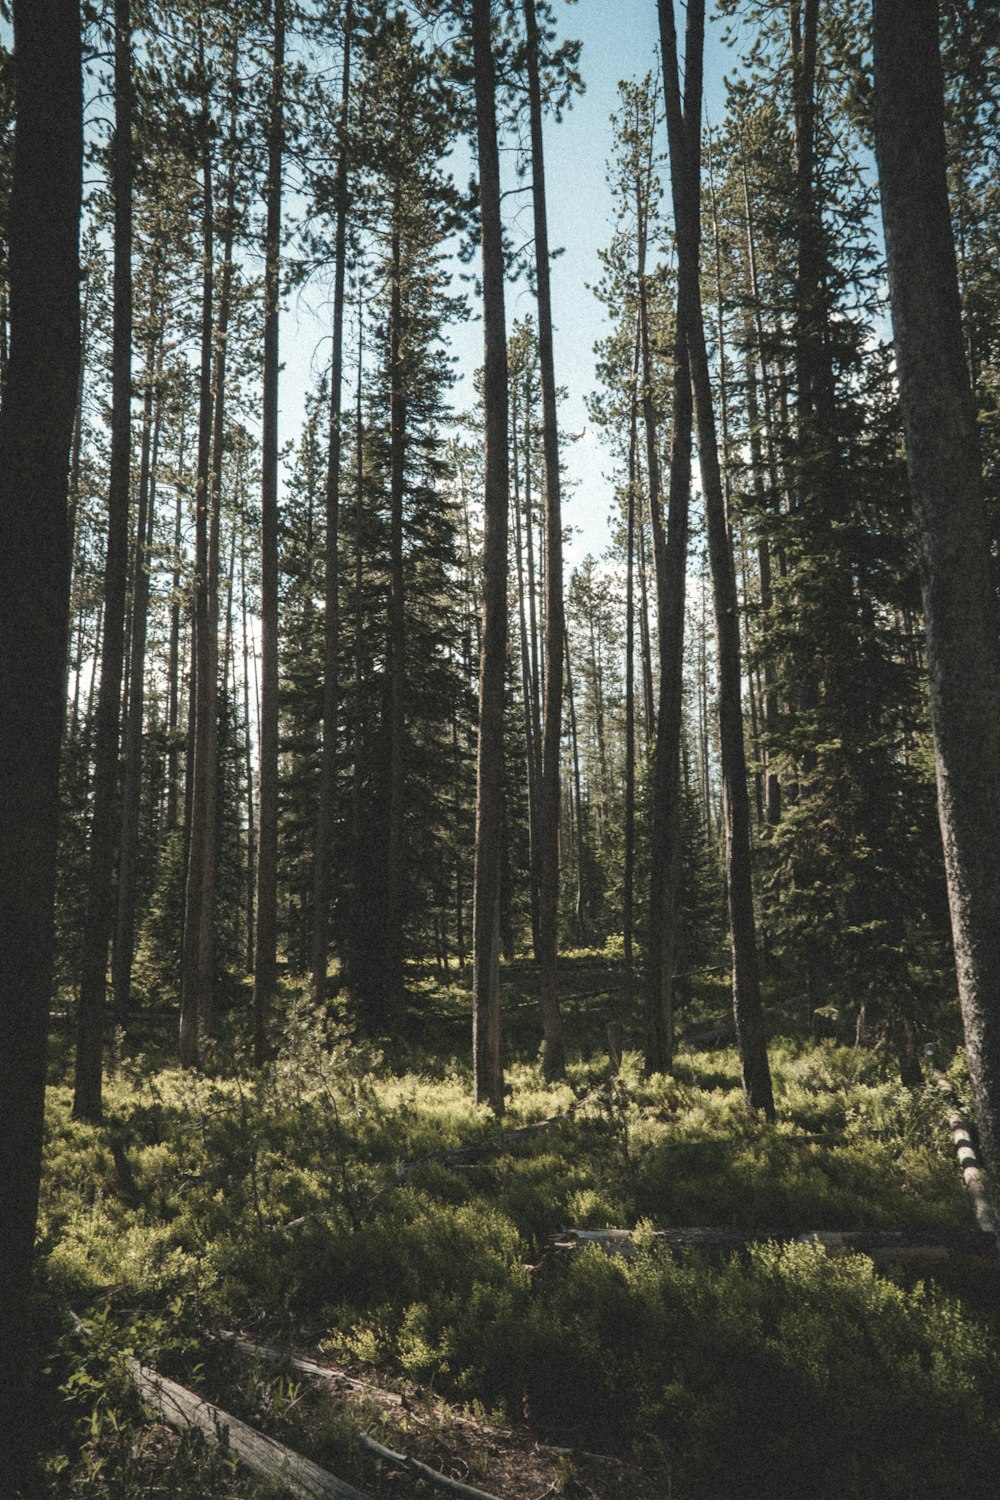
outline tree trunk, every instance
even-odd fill
[[[27,1304],[41,1165],[48,1009],[51,995],[60,757],[69,607],[68,474],[79,357],[79,232],[83,130],[79,7],[71,0],[15,0],[13,12],[17,89],[12,179],[8,221],[9,353],[0,417],[0,783],[5,791],[0,803],[0,975],[0,1273],[3,1283],[0,1313],[0,1431],[6,1436],[9,1493],[15,1493],[31,1453],[33,1425],[23,1364],[29,1344]]]
[[[704,0],[689,0],[686,35],[684,101],[682,108],[672,2],[659,0],[659,7],[678,256],[679,316],[689,351],[713,589],[719,672],[719,713],[726,848],[727,895],[732,951],[734,1012],[744,1093],[749,1107],[773,1119],[774,1107],[761,1010],[750,858],[750,817],[741,702],[741,667],[735,571],[719,459],[699,281],[701,68],[704,28]]]
[[[532,169],[539,354],[542,401],[545,486],[545,589],[544,602],[545,664],[539,842],[539,951],[544,1038],[543,1069],[547,1078],[561,1077],[566,1070],[558,987],[559,832],[564,619],[561,504],[557,416],[541,101],[538,32],[534,0],[524,0]]]
[[[568,702],[573,770],[573,789],[576,813],[577,882],[574,909],[577,937],[582,944],[587,936],[585,897],[585,844],[578,731],[573,682],[569,636],[567,632],[565,642],[566,670],[566,690]]]
[[[507,626],[507,545],[509,490],[508,443],[508,381],[504,302],[504,265],[490,0],[472,0],[472,37],[475,80],[480,197],[483,292],[485,441],[483,605],[477,768],[476,846],[473,903],[473,1050],[476,1100],[488,1103],[498,1116],[504,1109],[499,968],[500,886],[503,840],[503,735]]]
[[[180,599],[181,555],[185,454],[185,431],[182,407],[181,427],[179,435],[172,563],[172,585],[168,647],[166,808],[165,831],[168,835],[176,828],[178,819],[179,741],[180,631]]]
[[[948,201],[936,0],[873,0],[877,152],[888,257],[890,296],[913,507],[920,550],[939,807],[959,990],[980,1141],[995,1215],[1000,1213],[1000,844],[1000,654],[996,603],[991,580],[989,531],[983,502],[975,411],[963,349],[957,270]]]
[[[533,689],[525,603],[525,572],[520,500],[517,431],[517,405],[515,400],[511,410],[511,448],[513,483],[514,549],[517,584],[519,637],[528,805],[530,913],[532,936],[532,950],[537,960],[539,953],[539,906],[537,841],[538,837],[538,788],[536,782],[536,752],[532,706]]]
[[[267,1055],[269,1025],[277,989],[278,623],[278,516],[277,493],[278,461],[279,292],[282,177],[285,14],[285,0],[274,0],[272,73],[269,109],[266,199],[262,443],[261,618],[261,688],[256,940],[254,982],[254,1058],[259,1067]]]
[[[402,295],[403,270],[401,236],[402,192],[398,181],[393,191],[393,227],[391,237],[390,342],[390,547],[388,621],[388,691],[385,867],[385,930],[378,936],[385,958],[380,967],[384,981],[379,1003],[383,1022],[396,1031],[403,1019],[404,749],[406,662],[406,627],[403,521],[407,428],[407,405],[404,315]]]
[[[114,916],[114,874],[116,834],[118,826],[118,769],[127,577],[130,462],[132,312],[132,92],[129,0],[114,0],[115,125],[113,147],[114,253],[111,444],[108,507],[108,537],[104,579],[104,626],[98,706],[89,876],[80,988],[73,1114],[80,1119],[99,1120],[102,1109],[102,1062],[108,955]]]
[[[342,426],[343,332],[345,296],[349,150],[348,125],[351,74],[352,2],[347,0],[343,22],[343,43],[336,206],[334,289],[327,468],[324,591],[324,659],[322,751],[320,792],[313,861],[313,925],[311,962],[313,999],[318,1006],[325,1000],[329,957],[329,910],[331,898],[331,863],[337,787],[336,778],[337,721],[339,698],[338,669],[339,643],[339,527]]]
[[[199,34],[199,64],[202,74],[202,255],[198,437],[195,497],[195,565],[185,792],[185,889],[182,958],[179,1052],[182,1067],[198,1067],[200,1020],[204,1007],[200,989],[202,977],[200,940],[209,800],[208,783],[215,773],[215,761],[210,755],[211,735],[208,710],[214,702],[212,632],[210,614],[210,534],[211,476],[214,259],[214,219],[211,123],[202,39]]]
[[[147,349],[139,482],[138,511],[133,569],[129,686],[125,727],[125,759],[123,775],[117,909],[112,961],[112,980],[115,1026],[126,1026],[131,1006],[131,981],[135,939],[136,890],[142,774],[142,751],[145,698],[144,687],[150,572],[155,516],[155,476],[159,439],[160,413],[158,383],[160,368],[160,332],[158,328]]]

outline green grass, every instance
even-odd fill
[[[95,1129],[71,1120],[69,1084],[55,1081],[49,1094],[42,1222],[44,1281],[50,1309],[71,1305],[92,1320],[83,1345],[65,1338],[50,1368],[52,1494],[131,1496],[148,1471],[150,1438],[115,1373],[114,1350],[128,1346],[187,1383],[206,1379],[204,1333],[232,1325],[369,1363],[386,1378],[404,1375],[456,1401],[502,1409],[551,1441],[634,1454],[669,1474],[677,1497],[970,1497],[988,1494],[1000,1459],[998,1348],[982,1287],[959,1279],[947,1287],[879,1273],[861,1256],[832,1260],[808,1246],[764,1244],[722,1263],[660,1253],[650,1244],[630,1263],[588,1251],[530,1273],[559,1226],[730,1226],[754,1233],[820,1229],[973,1227],[934,1091],[912,1095],[897,1083],[880,1051],[781,1039],[770,1047],[779,1119],[771,1126],[746,1116],[733,1052],[680,1053],[672,1077],[646,1079],[634,1051],[609,1082],[597,1026],[581,1011],[567,1082],[551,1087],[540,1076],[534,1011],[516,1011],[505,1130],[557,1113],[595,1087],[599,1097],[558,1127],[512,1143],[472,1097],[464,1043],[453,1027],[450,1061],[411,1044],[404,1065],[392,1068],[339,1027],[292,1014],[285,1050],[265,1072],[188,1075],[147,1057],[121,1056],[106,1089],[107,1124]],[[253,1488],[217,1462],[190,1493],[249,1496]],[[241,1378],[230,1362],[210,1368],[212,1398],[239,1409]],[[419,1003],[444,1017],[469,1005],[461,990],[425,985]],[[459,1168],[433,1154],[479,1141],[491,1151]],[[179,1495],[188,1493],[191,1445],[171,1445]],[[531,998],[527,968],[507,988]],[[278,1424],[293,1443],[297,1407]]]

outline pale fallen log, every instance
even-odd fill
[[[127,1363],[129,1377],[145,1401],[169,1424],[181,1430],[197,1428],[212,1442],[231,1451],[250,1468],[273,1484],[282,1486],[289,1494],[302,1500],[371,1500],[367,1495],[305,1458],[202,1399],[186,1388],[131,1359]]]
[[[402,1396],[347,1375],[344,1371],[298,1356],[287,1354],[274,1346],[256,1344],[229,1332],[217,1336],[242,1352],[270,1364],[287,1363],[296,1372],[353,1389],[376,1392],[382,1400],[397,1406],[405,1406]],[[498,1500],[496,1497],[444,1474],[407,1455],[399,1453],[383,1445],[366,1433],[359,1433],[356,1440],[364,1450],[383,1460],[416,1476],[437,1487],[470,1500]],[[466,1419],[456,1418],[464,1424]]]
[[[645,1243],[673,1252],[693,1249],[710,1255],[721,1256],[746,1251],[751,1245],[768,1242],[813,1244],[829,1255],[862,1254],[876,1263],[891,1263],[933,1267],[945,1264],[975,1265],[997,1269],[996,1237],[983,1231],[848,1231],[814,1230],[795,1234],[785,1231],[763,1231],[752,1233],[724,1228],[696,1227],[636,1232],[628,1229],[566,1229],[549,1241],[548,1252],[536,1270],[554,1256],[576,1252],[590,1245],[609,1254],[632,1258]]]
[[[469,1500],[498,1500],[496,1497],[435,1470],[417,1460],[388,1448],[365,1433],[360,1433],[357,1440],[363,1449],[376,1457],[421,1479],[433,1486]]]
[[[288,1353],[275,1346],[258,1344],[229,1332],[222,1332],[214,1336],[245,1354],[268,1364],[286,1363],[297,1372],[360,1392],[371,1391],[389,1404],[403,1407],[405,1401],[398,1394],[351,1376],[341,1369]]]
[[[986,1183],[973,1142],[970,1128],[962,1113],[947,1076],[934,1065],[934,1046],[928,1045],[924,1050],[929,1062],[932,1077],[948,1106],[948,1122],[964,1182],[971,1199],[976,1220],[983,1232],[997,1236],[1000,1232],[987,1191]]]

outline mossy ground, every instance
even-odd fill
[[[185,1074],[165,1060],[154,1023],[139,1054],[134,1039],[119,1042],[106,1092],[106,1124],[96,1128],[72,1121],[64,1058],[55,1050],[49,1103],[41,1238],[45,1374],[39,1373],[49,1495],[249,1496],[260,1492],[240,1471],[144,1421],[116,1363],[127,1348],[373,1493],[403,1493],[354,1448],[357,1425],[388,1422],[389,1440],[502,1495],[557,1493],[706,1497],[985,1497],[1000,1470],[1000,1374],[992,1273],[930,1283],[799,1245],[766,1243],[722,1262],[643,1249],[629,1262],[586,1251],[532,1273],[560,1226],[730,1226],[755,1234],[829,1229],[973,1227],[935,1091],[905,1091],[882,1049],[780,1037],[770,1046],[779,1117],[772,1126],[746,1116],[732,1051],[680,1051],[671,1077],[645,1078],[634,1050],[611,1080],[602,1046],[604,1001],[588,992],[616,982],[614,966],[600,954],[569,959],[567,1031],[573,1054],[565,1083],[547,1085],[538,1066],[532,968],[513,964],[507,972],[509,1100],[503,1127],[471,1101],[465,991],[432,978],[414,981],[413,1034],[388,1061],[352,1035],[342,1014],[316,1020],[290,998],[282,1050],[260,1075],[243,1068],[239,1009],[202,1074]],[[263,1370],[208,1337],[235,1327],[257,1340],[325,1355],[380,1387],[408,1391],[406,1407],[358,1406],[285,1370]],[[588,1093],[589,1103],[549,1131],[510,1140],[517,1125],[558,1114]],[[608,1454],[604,1470],[555,1455],[542,1462],[535,1442]],[[477,1141],[490,1146],[477,1160],[447,1163],[438,1154]],[[67,1306],[85,1316],[86,1335],[54,1334]],[[460,1440],[450,1413],[465,1408],[477,1436]],[[705,986],[700,1008],[725,1010],[724,992]]]

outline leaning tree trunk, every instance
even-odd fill
[[[0,1432],[4,1433],[6,1493],[17,1493],[20,1461],[30,1459],[30,1414],[23,1365],[28,1346],[27,1303],[41,1167],[47,1024],[52,979],[60,749],[69,605],[68,474],[79,357],[79,231],[83,131],[79,9],[74,0],[15,0],[13,11],[17,88],[13,165],[7,229],[10,337],[6,381],[0,413],[0,786],[0,1063]]]
[[[254,993],[254,1057],[259,1067],[267,1054],[269,1024],[277,989],[278,623],[278,507],[277,503],[279,340],[279,283],[283,137],[283,93],[285,0],[275,0],[266,197],[262,445],[261,618],[261,685],[259,805]]]
[[[558,988],[559,837],[564,618],[561,505],[557,414],[542,123],[538,31],[534,0],[524,0],[531,145],[539,356],[542,402],[545,491],[545,592],[544,599],[545,665],[539,843],[539,951],[544,1039],[543,1066],[547,1078],[561,1077],[566,1069]]]
[[[659,0],[659,7],[677,244],[679,297],[690,360],[712,580],[718,656],[720,737],[726,853],[727,896],[732,950],[733,999],[743,1087],[748,1106],[774,1117],[773,1095],[762,1021],[750,861],[750,814],[742,717],[739,626],[735,573],[720,466],[699,281],[701,72],[704,29],[704,0],[689,0],[686,34],[684,100],[682,107],[678,73],[676,38],[672,4]]]
[[[108,536],[104,578],[104,626],[98,706],[88,894],[84,927],[73,1112],[78,1118],[99,1120],[102,1108],[102,1062],[108,952],[114,916],[114,873],[118,799],[118,768],[127,581],[131,410],[132,280],[132,98],[129,0],[114,0],[115,49],[115,128],[112,154],[114,215],[111,449],[108,503]]]
[[[490,0],[472,0],[472,37],[475,80],[480,191],[483,290],[485,447],[483,612],[480,679],[475,862],[473,904],[473,1049],[476,1100],[488,1103],[497,1115],[504,1112],[499,968],[501,867],[503,844],[503,732],[507,629],[507,545],[509,490],[508,443],[508,382],[504,300],[504,265]]]
[[[996,602],[992,586],[989,530],[983,501],[974,404],[963,349],[957,267],[949,212],[937,0],[874,0],[875,121],[893,324],[913,507],[920,549],[939,806],[959,990],[978,1126],[994,1209],[1000,1212],[1000,843],[1000,656]]]

